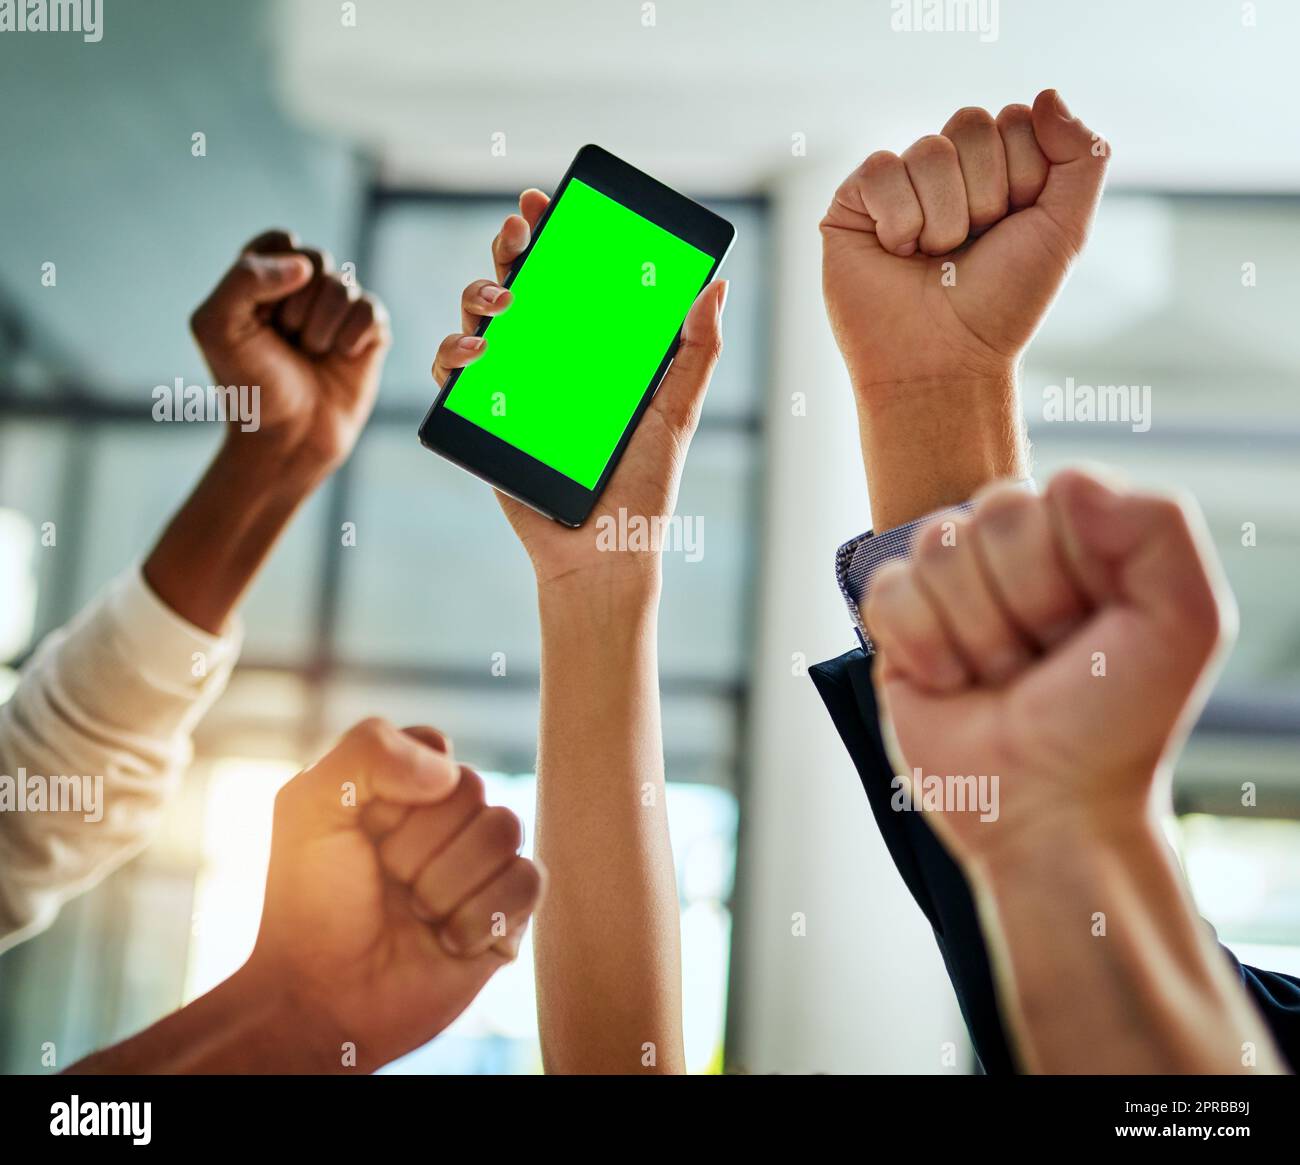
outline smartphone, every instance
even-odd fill
[[[451,373],[418,430],[423,445],[553,519],[579,527],[597,502],[675,354],[683,321],[700,291],[714,278],[736,235],[731,223],[599,147],[590,144],[579,151],[504,284],[515,298],[503,315],[483,319],[477,333],[490,341],[478,362]]]

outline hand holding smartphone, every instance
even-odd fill
[[[720,266],[735,236],[731,224],[599,148],[582,149],[535,225],[526,249],[515,259],[503,284],[512,292],[509,311],[480,321],[476,334],[486,340],[481,358],[451,372],[419,430],[422,443],[536,510],[569,526],[579,526],[594,509],[673,359],[687,313]]]

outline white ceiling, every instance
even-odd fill
[[[357,0],[357,27],[343,28],[335,0],[281,0],[279,45],[284,100],[291,113],[321,132],[351,138],[382,156],[395,173],[451,187],[512,187],[557,175],[579,145],[592,139],[672,181],[719,193],[758,189],[804,159],[791,156],[791,134],[806,134],[809,160],[836,161],[883,146],[899,150],[920,133],[936,131],[959,105],[1027,101],[1041,87],[1057,86],[1075,111],[1113,142],[1115,184],[1193,189],[1300,190],[1295,45],[1300,42],[1300,5],[1293,0],[1087,0],[999,0],[996,39],[985,44],[975,32],[892,32],[890,0],[584,0],[475,0]],[[491,155],[495,133],[505,133],[506,157]],[[1243,10],[1255,11],[1256,27],[1243,24]],[[643,13],[653,6],[655,26],[643,25]]]

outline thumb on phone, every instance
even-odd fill
[[[671,366],[654,398],[654,407],[658,408],[675,431],[689,437],[695,430],[710,379],[722,350],[721,319],[729,284],[723,280],[710,283],[698,296],[683,324],[680,342]]]

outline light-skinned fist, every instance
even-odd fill
[[[976,106],[956,111],[939,133],[919,139],[899,155],[883,150],[872,154],[841,184],[822,222],[824,291],[830,320],[861,403],[889,386],[918,387],[962,381],[1006,383],[1085,242],[1101,191],[1110,152],[1107,143],[1068,111],[1055,90],[1044,90],[1031,106],[1009,105],[995,116]]]
[[[1169,763],[1203,704],[1214,663],[1235,629],[1235,610],[1197,511],[1173,499],[1117,486],[1092,473],[1072,469],[1058,474],[1041,497],[1009,484],[994,487],[979,498],[971,516],[940,516],[921,531],[911,561],[891,563],[876,575],[862,615],[881,655],[874,677],[903,775],[917,794],[914,777],[996,777],[996,820],[983,820],[980,812],[937,807],[928,817],[959,859],[977,863],[1036,830],[1041,839],[1062,828],[1076,839],[1148,826],[1166,806]]]
[[[366,720],[350,730],[330,753],[286,784],[277,797],[265,905],[257,944],[241,977],[299,1021],[314,1064],[326,1070],[369,1071],[426,1043],[456,1018],[498,969],[514,958],[543,887],[541,869],[518,855],[522,835],[519,820],[505,808],[486,805],[482,779],[454,761],[444,736],[429,728],[399,730],[381,720]],[[355,1062],[346,1060],[346,1048],[354,1049]]]

